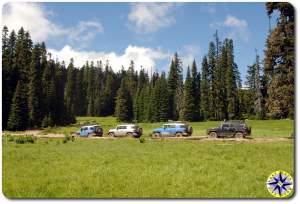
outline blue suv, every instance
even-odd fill
[[[175,123],[170,123],[164,124],[162,128],[157,128],[153,130],[152,135],[154,137],[161,137],[165,136],[178,137],[187,136],[191,136],[193,131],[192,127],[187,124],[180,122],[173,122]]]
[[[100,138],[103,134],[103,129],[98,125],[89,125],[81,127],[79,131],[76,132],[76,135],[79,136],[83,137],[100,136]]]

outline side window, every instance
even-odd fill
[[[118,126],[117,129],[119,130],[126,129],[126,126]]]
[[[228,128],[230,126],[227,124],[223,124],[222,128],[223,127],[224,128]]]
[[[87,129],[89,128],[85,127],[80,129],[83,131],[89,130]]]
[[[176,128],[176,125],[170,125],[170,128]]]

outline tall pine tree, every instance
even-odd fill
[[[32,54],[32,58],[30,67],[29,82],[29,94],[28,98],[29,120],[29,125],[32,127],[39,127],[43,118],[43,102],[42,104],[43,97],[43,93],[41,79],[41,60],[40,45],[36,44],[33,49]]]
[[[193,86],[193,80],[190,74],[190,70],[188,66],[186,78],[185,82],[184,87],[183,110],[183,119],[187,121],[193,121],[194,119],[194,113],[196,108],[195,105],[194,93]]]
[[[116,103],[116,110],[115,114],[117,118],[118,121],[127,122],[131,121],[133,117],[132,104],[132,99],[130,94],[126,86],[124,78],[121,83],[121,85],[117,92]]]

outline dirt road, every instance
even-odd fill
[[[240,139],[234,138],[211,138],[207,136],[191,136],[187,137],[170,137],[154,138],[150,138],[150,140],[189,140],[210,141],[225,141],[246,142],[260,142],[289,141],[294,141],[294,139],[289,137],[275,137],[270,136],[268,137],[264,136],[260,136],[244,138]],[[33,135],[39,138],[63,138],[66,136],[63,134],[53,134],[55,133],[42,134],[42,130],[25,130],[27,131],[17,132],[6,132],[2,133],[4,136],[9,134],[10,135],[14,136],[25,135]],[[114,137],[116,138],[111,138],[105,135],[104,137],[100,137],[82,138],[83,139],[136,139],[134,138],[122,138]]]

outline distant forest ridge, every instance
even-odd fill
[[[199,67],[194,59],[191,67],[187,67],[187,74],[183,76],[183,70],[180,56],[176,52],[172,58],[168,73],[148,73],[144,70],[136,71],[133,60],[127,70],[123,69],[115,73],[108,63],[104,64],[99,60],[96,65],[92,62],[88,62],[81,68],[75,68],[72,58],[67,66],[48,57],[45,43],[33,43],[28,32],[21,27],[17,34],[13,31],[9,32],[8,28],[4,25],[2,33],[3,118],[3,128],[10,130],[23,130],[27,128],[67,125],[75,122],[75,116],[104,116],[115,115],[119,121],[150,122],[173,120],[195,121],[251,118],[262,119],[294,118],[294,71],[295,67],[294,58],[294,9],[289,3],[266,3],[266,10],[269,17],[275,11],[280,12],[276,28],[270,29],[266,44],[265,54],[262,61],[257,54],[256,59],[248,68],[246,80],[247,89],[242,88],[239,70],[235,60],[233,39],[220,40],[216,31],[213,42],[208,42],[209,46],[207,54],[203,58]]]

